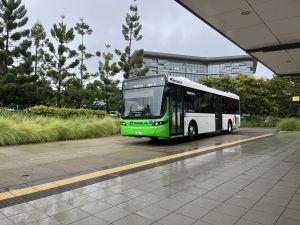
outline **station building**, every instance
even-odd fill
[[[250,75],[252,75],[256,72],[257,62],[254,58],[248,55],[229,56],[221,57],[202,57],[183,55],[165,53],[145,51],[144,54],[144,63],[147,68],[149,68],[147,75],[164,74],[169,74],[176,77],[176,76],[185,77],[193,81],[198,81],[209,76],[223,76],[228,75],[233,77],[240,73]]]

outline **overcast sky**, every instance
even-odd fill
[[[138,0],[139,11],[143,27],[142,32],[144,38],[133,46],[135,49],[142,48],[148,51],[152,51],[208,57],[213,56],[224,56],[245,54],[245,52],[233,44],[186,10],[173,0]],[[112,45],[112,50],[116,48],[123,49],[125,45],[121,32],[121,28],[127,11],[133,0],[23,0],[28,10],[29,21],[28,26],[32,26],[38,20],[43,24],[48,34],[53,24],[59,22],[61,14],[66,16],[65,22],[70,26],[74,26],[81,16],[90,25],[94,32],[91,36],[86,39],[86,44],[89,51],[93,52],[104,50],[104,46],[107,42]],[[256,75],[271,78],[273,73],[259,63],[257,70]],[[96,70],[97,64],[96,60],[92,60],[88,63],[92,70]],[[74,42],[72,47],[76,47],[78,43]]]

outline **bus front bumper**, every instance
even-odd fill
[[[159,126],[140,127],[136,126],[121,126],[121,134],[124,136],[143,137],[159,137],[168,138],[169,136],[169,125],[167,124]]]

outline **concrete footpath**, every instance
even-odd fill
[[[97,169],[108,167],[113,167],[121,164],[145,160],[201,147],[216,145],[255,136],[275,131],[274,130],[264,129],[239,129],[232,135],[201,135],[198,140],[192,142],[188,142],[181,139],[175,139],[168,141],[163,140],[156,143],[149,142],[149,139],[143,138],[135,138],[123,137],[119,135],[111,137],[92,139],[69,141],[65,141],[41,144],[34,144],[4,147],[0,147],[0,188],[9,187],[20,184],[48,179],[56,179],[57,177],[73,175],[77,173],[82,173]]]
[[[23,224],[38,225],[60,225],[64,224],[81,225],[142,225],[146,224],[161,225],[270,225],[300,225],[300,133],[287,132],[244,143],[206,154],[186,159],[123,176],[118,177],[58,194],[27,202],[22,204],[0,209],[0,225],[19,225]]]

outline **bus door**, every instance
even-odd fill
[[[184,125],[183,102],[183,95],[182,90],[183,88],[179,86],[172,85],[171,84],[169,93],[170,105],[170,136],[181,135],[183,135],[184,129]]]
[[[213,97],[217,98],[213,101],[216,103],[215,106],[215,117],[216,131],[218,130],[222,130],[222,104],[221,100],[222,100],[221,96],[216,96],[216,95]]]

